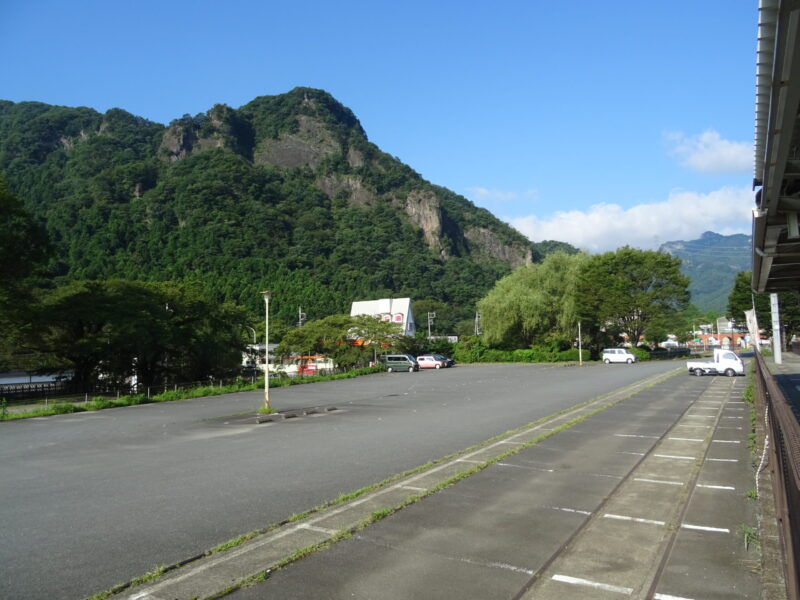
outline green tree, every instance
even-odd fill
[[[772,335],[771,303],[769,294],[758,294],[753,292],[751,286],[752,271],[741,271],[736,276],[733,288],[728,298],[727,314],[738,326],[747,327],[744,312],[755,307],[759,328],[765,331],[768,335]],[[783,330],[787,339],[800,334],[800,298],[796,292],[782,292],[778,294],[779,315]]]
[[[28,341],[32,333],[31,323],[32,319],[31,309],[35,302],[31,291],[36,275],[42,272],[45,264],[52,252],[52,247],[45,231],[24,208],[21,202],[9,190],[4,180],[0,178],[0,273],[0,369],[10,369],[22,366],[32,369],[39,365],[41,357],[30,347]]]
[[[377,317],[366,315],[359,315],[352,318],[352,322],[349,332],[349,338],[355,337],[359,342],[359,346],[363,351],[361,355],[362,362],[377,361],[377,355],[394,346],[401,335],[401,325],[390,321],[384,321]]]
[[[311,355],[320,354],[332,358],[336,364],[342,367],[347,367],[357,363],[360,352],[354,348],[350,337],[350,331],[354,324],[352,316],[339,314],[307,322],[301,327],[288,331],[275,351],[278,356],[287,357],[294,355]]]
[[[498,282],[492,290],[478,304],[486,345],[511,349],[552,343],[569,346],[576,332],[578,319],[575,302],[575,292],[579,276],[588,258],[586,254],[571,254],[557,252],[546,257],[542,263],[519,267]]]
[[[22,203],[9,190],[4,180],[0,177],[0,229],[3,233],[0,237],[0,294],[9,295],[36,270],[42,267],[51,254],[52,249],[46,232],[25,209]]]
[[[414,336],[402,336],[397,339],[394,345],[396,351],[402,353],[409,354],[415,357],[428,352],[430,345],[427,339],[427,333],[422,331],[418,330]]]
[[[108,282],[88,281],[72,282],[45,293],[37,311],[40,351],[49,353],[60,366],[73,370],[73,380],[87,386],[101,380],[120,383],[135,377],[141,385],[196,380],[233,374],[238,370],[244,345],[240,332],[247,316],[240,308],[211,301],[199,284],[165,282],[153,283],[113,280]]]
[[[668,254],[625,247],[615,251],[593,256],[584,266],[577,289],[577,299],[581,321],[587,325],[587,333],[592,341],[592,351],[596,353],[609,338],[615,340],[625,337],[635,345],[644,336],[650,326],[661,326],[687,307],[689,302],[688,279],[680,273],[680,260]]]
[[[431,332],[432,336],[437,335],[449,334],[455,331],[457,319],[461,314],[462,310],[457,312],[449,308],[448,304],[435,300],[423,299],[413,301],[413,310],[419,330],[424,330],[427,336],[428,320],[428,313],[436,314],[432,321],[431,328]]]

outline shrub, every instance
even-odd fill
[[[453,346],[453,358],[460,363],[471,363],[483,361],[486,348],[479,337],[471,336],[467,336]]]
[[[570,349],[561,351],[557,353],[554,362],[579,362],[580,358],[579,354],[579,350],[576,348],[570,348]],[[589,352],[585,349],[583,351],[583,356],[584,360],[588,360],[589,356]]]
[[[512,358],[511,357],[512,353],[507,351],[501,350],[492,349],[488,349],[483,353],[482,362],[491,362],[495,363],[504,362],[511,362]]]

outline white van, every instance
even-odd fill
[[[605,364],[616,363],[624,363],[631,364],[636,362],[636,356],[624,348],[609,348],[602,351],[602,359]]]

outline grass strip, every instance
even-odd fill
[[[105,591],[90,596],[85,600],[102,600],[131,588],[151,582],[159,578],[170,569],[168,567],[158,566],[152,571],[136,578],[127,583],[119,584]]]
[[[40,408],[22,412],[8,412],[6,400],[0,398],[0,421],[59,415],[154,403],[176,401],[263,389],[263,381],[251,383],[240,382],[224,386],[200,386],[195,388],[172,390],[149,397],[143,394],[121,396],[117,398],[95,397],[88,402],[59,402],[45,408]],[[269,379],[269,387],[273,388],[350,378],[381,372],[385,370],[382,366],[351,370],[345,373],[273,379]],[[261,408],[257,412],[266,412]]]

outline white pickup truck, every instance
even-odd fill
[[[714,352],[713,360],[703,361],[687,361],[686,365],[689,373],[698,376],[706,375],[723,374],[730,377],[744,374],[744,366],[741,358],[732,351],[723,349],[715,349]]]

